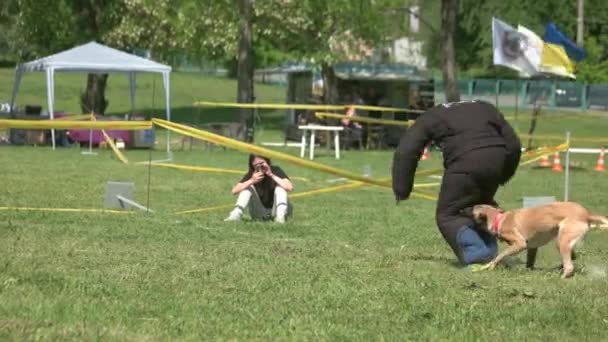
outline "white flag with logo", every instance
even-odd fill
[[[530,42],[527,34],[519,31],[498,19],[492,17],[493,57],[493,63],[496,65],[502,65],[518,71],[527,76],[538,74],[540,61],[537,64],[534,60],[536,52],[535,48],[531,48],[534,44]],[[524,28],[526,32],[532,32]]]
[[[532,31],[523,26],[518,25],[518,31],[525,36],[527,40],[525,49],[523,52],[523,57],[534,70],[535,74],[541,72],[541,60],[543,49],[544,43],[542,39]]]

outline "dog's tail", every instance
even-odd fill
[[[595,224],[594,226],[600,229],[604,230],[608,230],[608,219],[606,216],[600,215],[591,214],[588,218],[588,222],[591,223]]]

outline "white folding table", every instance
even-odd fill
[[[304,131],[302,133],[301,149],[300,154],[301,158],[304,158],[305,151],[307,143],[306,141],[307,137],[307,132],[310,131],[310,143],[309,156],[310,160],[314,160],[314,155],[315,141],[316,131],[327,131],[329,135],[332,131],[334,135],[334,141],[335,155],[336,159],[340,159],[339,132],[344,130],[344,127],[340,126],[334,126],[312,125],[301,125],[297,128]],[[330,148],[330,140],[328,135],[327,144],[329,150]]]

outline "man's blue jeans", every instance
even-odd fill
[[[488,233],[479,231],[468,226],[462,226],[457,233],[457,243],[460,248],[461,254],[461,262],[466,265],[478,263],[485,263],[491,261],[497,254],[498,249],[496,238]]]

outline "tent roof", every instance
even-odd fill
[[[72,48],[56,54],[18,65],[18,68],[27,71],[43,71],[51,68],[55,70],[89,72],[157,72],[162,73],[171,71],[171,67],[115,49],[93,42],[92,42]]]

